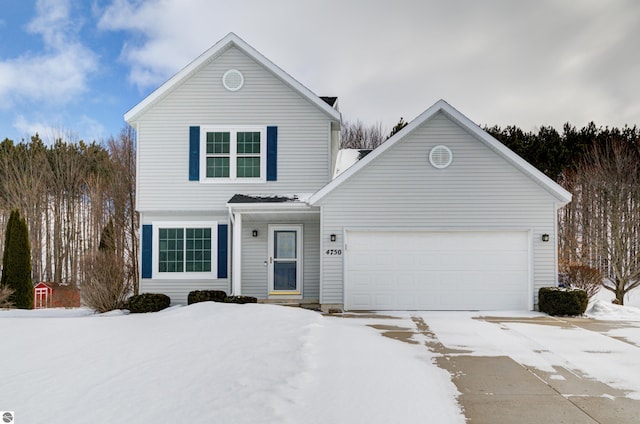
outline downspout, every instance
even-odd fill
[[[230,271],[229,284],[229,289],[232,295],[233,286],[233,282],[235,278],[234,267],[233,263],[234,263],[233,247],[234,243],[233,244],[233,239],[235,220],[232,210],[232,206],[228,204],[228,214],[230,225],[229,242],[228,251],[230,256],[229,273]]]
[[[237,215],[232,215],[233,230],[232,233],[232,251],[231,255],[232,261],[232,287],[231,289],[232,295],[237,296],[241,295],[241,248],[242,226],[242,215],[241,213]]]
[[[558,270],[559,263],[558,250],[559,246],[558,233],[558,212],[559,208],[557,206],[557,202],[554,202],[553,206],[554,208],[554,266],[555,270],[554,281],[554,285],[557,287],[559,283],[558,276],[559,268]]]

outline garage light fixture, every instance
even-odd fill
[[[252,230],[252,236],[254,237],[258,237],[258,230]]]
[[[330,236],[330,240],[331,242],[335,242],[336,240],[336,234],[331,234]]]
[[[549,242],[549,234],[545,234],[547,233],[543,234],[542,233],[541,240],[544,242]]]

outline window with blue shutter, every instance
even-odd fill
[[[218,258],[217,256],[218,273],[217,278],[227,278],[228,250],[228,224],[219,224],[218,227]]]
[[[189,129],[189,181],[198,181],[200,176],[200,126],[191,126]]]
[[[152,238],[153,236],[152,225],[142,225],[142,233],[141,272],[141,278],[152,278],[152,246],[153,242]]]
[[[266,181],[277,181],[277,126],[267,126],[267,170]]]

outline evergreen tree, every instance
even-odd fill
[[[115,231],[113,221],[111,217],[108,222],[102,231],[99,246],[99,251],[104,252],[111,253],[115,253],[116,249],[115,235]]]
[[[388,138],[390,138],[400,131],[401,130],[408,124],[404,120],[402,116],[399,121],[392,129]]]
[[[10,250],[9,248],[11,233],[11,229],[14,223],[15,219],[15,215],[16,211],[12,209],[5,231],[5,241],[2,260],[2,274],[0,280],[0,286],[6,287],[6,265],[8,262],[8,254]]]
[[[34,300],[33,288],[31,272],[31,251],[29,239],[28,228],[25,219],[21,217],[19,212],[16,208],[12,213],[10,217],[10,224],[7,229],[5,243],[5,248],[3,260],[3,273],[2,275],[3,285],[15,290],[10,299],[17,308],[26,309],[32,309]]]

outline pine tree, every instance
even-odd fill
[[[99,247],[99,251],[104,252],[111,253],[115,253],[116,249],[115,235],[115,231],[113,221],[111,217],[108,222],[103,229],[100,240]]]
[[[390,138],[400,131],[401,130],[407,125],[407,122],[405,122],[403,117],[401,117],[399,121],[392,129],[388,138]]]
[[[16,211],[12,209],[5,231],[5,241],[3,253],[2,264],[3,267],[0,282],[0,286],[6,287],[6,265],[8,262],[8,254],[10,250],[9,247],[11,235],[11,230],[13,226],[15,219],[15,215]]]
[[[25,219],[21,217],[19,212],[16,208],[12,213],[10,217],[5,240],[5,249],[3,257],[3,262],[2,285],[10,288],[15,291],[9,300],[14,303],[15,307],[23,309],[32,309],[34,300],[33,288],[31,272],[31,251],[27,225]]]

